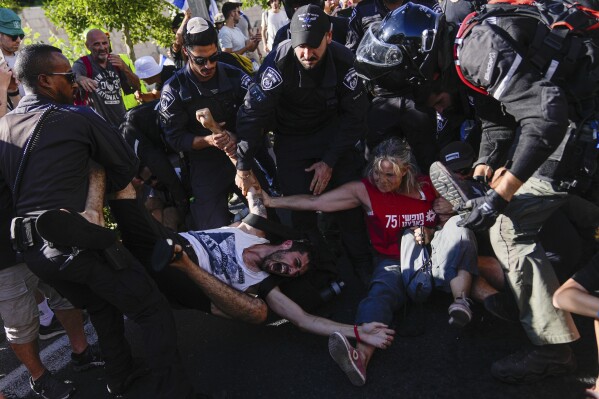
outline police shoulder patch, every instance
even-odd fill
[[[159,109],[160,114],[166,117],[170,117],[172,115],[169,109],[174,102],[175,102],[175,98],[173,94],[171,92],[167,91],[163,91],[161,94],[160,103],[160,111]]]
[[[278,71],[271,67],[267,67],[264,71],[261,76],[261,80],[260,85],[265,90],[271,90],[275,88],[281,84],[284,81]]]
[[[241,78],[241,81],[240,85],[242,88],[247,90],[251,82],[251,78],[247,74],[243,74]]]
[[[344,85],[349,89],[353,91],[354,90],[356,89],[358,82],[358,77],[354,68],[350,68],[347,72],[343,80]]]

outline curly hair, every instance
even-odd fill
[[[406,141],[395,138],[391,138],[382,142],[371,152],[369,162],[366,169],[366,178],[373,184],[375,184],[374,175],[381,171],[381,165],[383,161],[387,161],[392,164],[394,172],[398,175],[402,174],[402,170],[406,170],[405,177],[404,175],[398,192],[406,194],[418,191],[419,185],[416,177],[421,173],[416,163],[410,147]]]

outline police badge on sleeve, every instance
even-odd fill
[[[247,75],[245,73],[242,77],[241,82],[240,84],[242,88],[246,90],[248,89],[251,82],[251,78]]]
[[[356,89],[358,82],[358,77],[354,68],[350,68],[345,76],[343,80],[344,85],[349,89],[353,91],[354,90]]]
[[[281,75],[275,69],[271,67],[267,67],[262,74],[261,81],[261,87],[265,90],[271,90],[275,88],[280,85],[283,81]]]

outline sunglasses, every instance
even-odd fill
[[[21,40],[23,39],[25,35],[23,34],[16,35],[12,35],[4,34],[6,36],[12,39],[12,41],[15,41],[20,38]]]
[[[45,75],[61,75],[65,77],[68,81],[70,84],[74,84],[76,81],[76,75],[75,73],[71,71],[72,72],[68,72],[58,73],[59,72],[48,73]]]
[[[208,62],[213,63],[217,61],[219,54],[220,56],[220,51],[218,51],[212,55],[208,57],[195,57],[188,49],[188,53],[189,57],[196,65],[201,66],[205,65]]]

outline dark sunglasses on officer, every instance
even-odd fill
[[[61,75],[65,77],[71,85],[75,83],[76,81],[76,76],[74,72],[70,71],[71,72],[55,72],[45,74],[47,75]]]
[[[197,57],[192,54],[189,48],[187,51],[189,57],[195,64],[199,66],[203,66],[208,62],[213,63],[217,61],[220,54],[220,51],[217,50],[215,53],[208,57]]]

